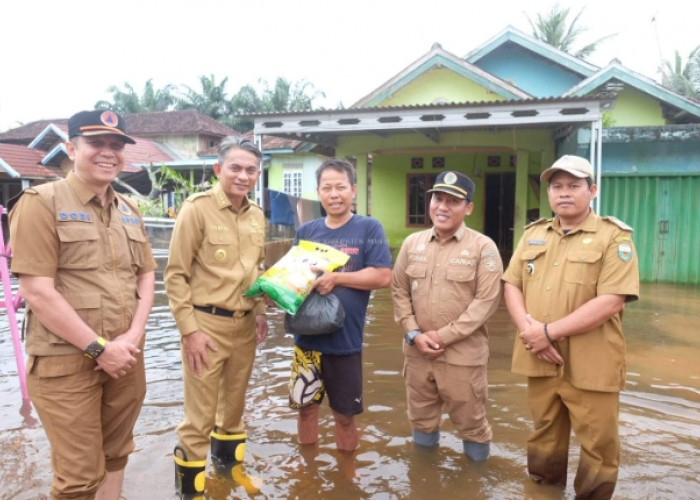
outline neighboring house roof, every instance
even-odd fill
[[[29,123],[9,130],[0,134],[0,143],[23,144],[28,145],[51,125],[56,125],[62,130],[67,131],[68,127],[67,126],[68,119],[54,119],[52,120],[41,120]]]
[[[139,137],[131,136],[137,143],[125,146],[125,166],[122,173],[130,173],[139,171],[142,169],[140,165],[152,165],[159,166],[164,163],[170,162],[180,157],[168,154],[161,148],[159,144],[153,141]],[[67,158],[67,152],[64,144],[60,143],[52,151],[42,158],[43,165],[58,166]]]
[[[55,124],[51,123],[28,145],[29,148],[38,149],[45,151],[49,151],[55,147],[57,143],[62,143],[68,140],[67,126],[60,127]]]
[[[238,136],[242,134],[218,122],[212,118],[193,109],[188,110],[156,112],[151,113],[129,114],[124,116],[128,133],[143,137],[155,135],[204,135],[222,137],[231,135]]]
[[[583,60],[558,49],[551,45],[526,34],[518,30],[512,26],[508,26],[492,38],[468,53],[464,58],[468,63],[476,64],[482,59],[502,46],[508,43],[514,43],[585,77],[589,76],[599,69],[598,67]]]
[[[372,107],[377,105],[395,92],[431,69],[436,68],[447,68],[482,86],[488,90],[506,99],[530,99],[531,95],[471,64],[443,49],[440,44],[434,43],[430,51],[400,72],[388,81],[372,92],[355,103],[350,108]]]
[[[665,103],[673,106],[682,113],[688,113],[700,119],[700,103],[692,101],[662,86],[650,78],[626,68],[618,60],[613,60],[610,64],[583,80],[577,85],[565,92],[562,96],[569,97],[584,96],[604,89],[608,83],[618,81],[635,88]],[[679,117],[674,117],[675,121]]]
[[[144,137],[156,135],[203,135],[221,137],[232,135],[237,136],[242,134],[218,122],[212,118],[194,109],[187,110],[156,112],[150,113],[128,114],[124,115],[127,130],[129,134]],[[0,133],[0,143],[30,144],[34,140],[52,124],[62,131],[67,131],[68,118],[49,120],[40,120]]]
[[[5,171],[11,178],[51,178],[60,177],[60,172],[54,169],[48,168],[41,164],[41,160],[45,156],[45,152],[40,150],[27,148],[23,145],[0,143],[0,171]]]

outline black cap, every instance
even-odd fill
[[[92,111],[82,111],[72,116],[68,122],[69,134],[69,138],[80,136],[93,136],[111,134],[122,136],[125,142],[135,144],[135,140],[125,134],[126,132],[123,118],[112,110],[94,110]]]
[[[439,174],[437,177],[434,186],[427,192],[433,192],[437,191],[446,193],[461,199],[471,200],[475,190],[475,184],[470,178],[459,172],[447,171]]]

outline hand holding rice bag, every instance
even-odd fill
[[[349,260],[349,256],[330,246],[305,240],[300,240],[298,245],[293,246],[279,261],[261,275],[245,293],[246,297],[256,296],[265,293],[282,309],[288,313],[294,315],[310,292],[317,275],[311,268],[313,267],[324,272],[330,272],[342,266]]]

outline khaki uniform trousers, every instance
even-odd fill
[[[421,357],[406,356],[404,366],[408,413],[409,420],[413,429],[429,434],[439,429],[444,408],[458,432],[459,439],[480,443],[490,442],[492,438],[492,429],[486,417],[485,405],[487,398],[487,366],[463,366],[429,360]]]
[[[220,432],[237,434],[246,432],[243,420],[247,387],[254,363],[257,333],[254,310],[242,318],[235,319],[211,314],[195,310],[194,313],[200,329],[210,336],[218,347],[217,351],[207,350],[211,369],[204,368],[201,377],[190,371],[184,351],[182,349],[183,361],[184,402],[185,418],[178,428],[179,444],[186,452],[188,461],[201,461],[206,460],[210,445],[210,434],[216,424]]]
[[[93,499],[107,472],[113,472],[125,469],[129,454],[134,450],[133,429],[146,394],[146,386],[143,353],[136,355],[137,363],[125,376],[114,379],[102,371],[94,371],[96,363],[81,353],[72,355],[29,357],[27,382],[28,390],[51,445],[51,459],[54,474],[51,491],[52,499]]]
[[[574,484],[577,499],[611,499],[616,484],[619,464],[619,440],[618,429],[619,393],[591,391],[577,389],[564,379],[557,377],[528,377],[529,403],[535,429],[528,439],[528,470],[534,479],[562,485],[566,484],[570,432],[572,427],[581,445],[580,458]]]

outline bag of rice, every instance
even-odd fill
[[[288,313],[294,315],[310,292],[313,283],[317,276],[316,272],[312,271],[312,267],[324,272],[330,272],[344,265],[349,260],[349,256],[330,246],[301,239],[298,244],[294,246],[276,263],[262,274],[245,293],[246,297],[256,296],[266,294],[282,309]]]

